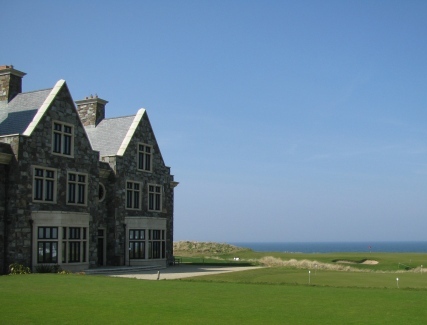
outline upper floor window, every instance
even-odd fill
[[[126,184],[126,208],[129,209],[135,209],[139,210],[141,206],[140,202],[141,200],[141,184],[137,182],[127,181]]]
[[[73,142],[74,138],[73,133],[73,126],[59,122],[54,121],[53,124],[53,148],[52,146],[53,153],[70,156],[72,156],[73,150]]]
[[[162,207],[162,186],[158,185],[149,184],[148,187],[148,209],[151,211],[161,211]]]
[[[56,170],[47,168],[37,167],[33,167],[33,201],[39,201],[46,202],[55,203],[56,199]]]
[[[67,182],[67,204],[86,205],[87,189],[87,180],[88,178],[86,174],[77,173],[69,172]]]
[[[153,150],[152,146],[145,144],[138,144],[138,169],[151,172],[152,170],[152,156]]]

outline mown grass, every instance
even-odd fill
[[[191,282],[179,280],[175,281],[151,281],[93,276],[44,274],[0,276],[0,324],[183,324],[369,324],[411,324],[424,322],[427,316],[426,290],[362,288],[346,288],[299,285],[281,285],[226,282]]]
[[[397,273],[393,272],[350,272],[322,270],[311,270],[308,274],[308,270],[282,267],[272,267],[252,270],[195,277],[189,280],[198,282],[203,281],[238,283],[268,284],[303,285],[336,287],[361,288],[382,288],[395,289],[393,288],[420,289],[427,290],[427,273],[421,274],[420,273],[408,272]]]
[[[306,254],[260,253],[245,250],[235,253],[204,255],[190,254],[182,258],[185,263],[193,263],[223,265],[259,265],[262,258],[275,262],[296,261],[279,267],[266,267],[254,270],[197,277],[181,280],[150,281],[100,276],[43,274],[0,276],[0,324],[200,324],[387,324],[404,324],[423,323],[427,317],[427,272],[421,273],[420,265],[427,265],[427,254],[358,253]],[[334,260],[360,262],[367,259],[379,261],[378,265],[351,264],[351,271],[334,271],[332,267],[338,265]],[[318,269],[303,267],[316,264],[323,267]],[[401,263],[409,267],[410,271],[405,271]],[[239,261],[233,259],[237,254]]]

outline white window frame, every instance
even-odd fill
[[[153,146],[145,143],[138,143],[137,146],[137,169],[141,171],[150,172],[152,172],[153,168]]]
[[[88,250],[89,246],[88,241],[88,227],[72,226],[66,227],[61,227],[61,239],[62,243],[61,260],[62,264],[67,264],[88,263]],[[76,260],[76,255],[78,257]],[[78,252],[75,250],[78,249]]]
[[[166,229],[137,228],[131,228],[128,230],[129,260],[148,260],[153,259],[164,260],[166,257]],[[134,234],[138,234],[138,238],[135,238]]]
[[[36,227],[37,237],[37,264],[58,264],[59,252],[59,244],[58,227],[40,226]]]
[[[88,173],[83,173],[71,171],[67,171],[67,181],[66,200],[66,204],[69,205],[87,206],[88,186]],[[70,191],[74,191],[73,196],[75,202],[70,202],[70,195],[73,193]],[[75,176],[75,180],[70,180],[71,175]],[[84,177],[84,181],[81,181],[81,177]],[[82,196],[81,192],[82,188],[84,192]],[[74,185],[73,189],[70,185]],[[80,200],[83,199],[83,202]]]
[[[74,157],[74,125],[54,120],[56,121],[52,121],[52,154],[64,156],[69,157]],[[56,124],[62,128],[60,130],[56,130]],[[70,132],[66,132],[65,128],[70,128]],[[70,138],[68,143],[68,136]]]
[[[126,181],[125,200],[125,208],[128,210],[141,210],[142,206],[142,192],[143,184],[140,182],[129,180]],[[138,204],[136,207],[135,202],[135,198],[139,199],[138,200]],[[131,203],[131,207],[128,206],[129,202]],[[136,189],[135,185],[137,185],[139,189]],[[130,188],[129,185],[133,185]]]
[[[158,184],[148,184],[148,202],[147,207],[148,205],[148,211],[160,212],[162,211],[163,191],[163,186]],[[156,190],[159,189],[159,191]]]
[[[38,202],[55,204],[57,199],[57,178],[58,173],[57,169],[44,167],[40,166],[32,166],[33,175],[32,182],[33,186],[32,197],[32,202]],[[52,199],[48,199],[46,195],[47,193],[49,181],[53,182],[52,187],[53,185],[52,192]],[[52,172],[54,177],[47,177],[46,172]],[[44,175],[37,175],[37,170],[42,170]],[[39,190],[42,191],[41,196],[40,200]],[[40,185],[41,185],[41,189],[40,189]],[[41,180],[41,184],[40,183]]]

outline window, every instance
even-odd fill
[[[73,150],[73,126],[58,122],[53,122],[53,145],[52,149],[53,153],[70,156],[72,156]]]
[[[38,252],[37,263],[57,263],[58,251],[58,227],[38,227],[38,243],[37,241]]]
[[[56,190],[56,170],[44,168],[34,167],[33,172],[33,201],[38,201],[55,203],[56,195],[55,196]]]
[[[138,147],[138,169],[151,172],[152,170],[152,153],[153,151],[152,146],[150,146],[146,144],[139,144]]]
[[[141,229],[132,229],[130,230],[129,231],[129,258],[132,259],[145,259],[145,230]]]
[[[165,231],[163,230],[149,230],[149,249],[148,253],[149,255],[149,259],[158,259],[165,258]]]
[[[62,263],[72,263],[87,262],[87,228],[83,227],[62,227],[63,231],[62,258]]]
[[[99,202],[103,202],[105,198],[106,194],[105,186],[101,183],[99,183],[98,192],[98,196]]]
[[[141,188],[141,184],[137,182],[133,182],[129,181],[127,182],[126,183],[126,208],[129,209],[135,209],[139,210],[140,208]]]
[[[148,209],[151,211],[161,211],[162,205],[161,203],[162,199],[162,186],[156,185],[150,185],[149,183],[148,188],[148,201],[149,199]]]
[[[67,204],[86,205],[87,179],[87,175],[78,173],[68,172],[67,191]]]
[[[151,229],[129,229],[129,259],[165,259],[166,254],[165,230]],[[148,247],[147,253],[148,255],[146,257],[146,247]]]

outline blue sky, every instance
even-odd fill
[[[0,64],[13,64],[16,69],[26,72],[23,84],[24,92],[52,87],[58,79],[66,79],[75,101],[94,93],[107,101],[107,117],[134,115],[139,108],[146,107],[166,163],[180,183],[175,192],[175,240],[232,241],[352,241],[425,240],[427,225],[427,59],[427,1],[232,1],[3,1],[0,25],[3,39],[0,54]]]

